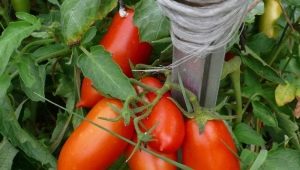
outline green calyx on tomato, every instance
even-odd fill
[[[276,0],[264,0],[264,14],[260,17],[259,26],[260,31],[266,34],[269,38],[272,38],[276,37],[278,30],[277,32],[276,26],[276,22],[281,15],[282,14],[282,10],[280,5],[278,1]]]
[[[133,20],[134,11],[131,9],[126,9],[127,14],[124,18],[120,16],[119,12],[116,12],[106,34],[104,36],[99,43],[101,45],[109,52],[112,54],[112,58],[120,67],[124,73],[127,77],[132,77],[130,62],[135,65],[138,64],[146,64],[149,59],[151,54],[152,48],[150,44],[146,42],[140,42],[138,28],[134,25]],[[91,80],[87,84],[85,78],[82,83],[81,92],[81,100],[77,103],[77,107],[92,107],[102,98],[100,94],[93,88]]]

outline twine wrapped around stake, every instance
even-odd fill
[[[159,67],[155,67],[152,69],[142,71],[159,71],[174,68],[192,59],[196,59],[203,58],[218,49],[227,45],[239,30],[247,13],[248,0],[175,0],[157,0],[157,2],[171,22],[171,37],[173,46],[188,55],[178,60],[167,66]],[[139,69],[134,71],[140,71]]]

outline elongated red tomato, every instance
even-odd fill
[[[151,87],[159,89],[162,88],[163,84],[161,83],[159,79],[158,79],[154,77],[148,76],[146,77],[142,77],[140,81],[146,85],[147,85]],[[148,102],[150,102],[154,100],[156,96],[156,94],[152,92],[148,92],[146,95]],[[142,87],[139,87],[138,85],[137,90],[138,93],[142,93],[143,91]],[[171,96],[169,92],[168,92],[164,94],[164,97],[169,97]]]
[[[109,52],[112,54],[112,58],[120,67],[126,76],[132,77],[132,74],[130,66],[131,61],[134,65],[141,63],[147,63],[149,59],[151,54],[152,48],[150,44],[145,42],[140,42],[138,28],[134,25],[133,20],[134,11],[131,9],[127,9],[127,13],[128,13],[126,17],[121,17],[117,11],[107,32],[99,43],[101,45]],[[95,101],[98,101],[101,95],[93,92],[97,91],[89,84],[82,83],[81,92],[81,98],[77,105],[79,107],[92,107],[95,103]]]
[[[151,113],[147,118],[142,121],[148,131],[151,127],[155,127],[152,133],[153,141],[148,142],[148,145],[155,150],[166,153],[172,153],[177,151],[181,145],[185,134],[184,127],[184,120],[181,112],[175,104],[169,99],[163,96],[159,101],[154,107]]]
[[[89,78],[85,77],[82,82],[81,89],[81,99],[76,105],[76,107],[92,107],[99,101],[104,97],[96,90],[96,89],[92,87],[92,82]]]
[[[183,159],[183,163],[188,166],[195,170],[240,170],[239,160],[235,155],[237,152],[234,142],[226,126],[223,121],[217,120],[211,120],[206,123],[204,131],[200,134],[199,127],[194,119],[191,119],[186,122],[186,134],[182,149]]]
[[[130,170],[174,170],[178,169],[173,165],[151,154],[141,150],[137,150],[129,160],[128,163]],[[162,153],[158,153],[161,155],[172,160],[176,161],[177,159],[177,154],[176,152],[174,153],[168,153],[170,154]],[[127,157],[130,155],[134,148],[131,144],[126,151],[126,155]]]
[[[134,64],[143,63],[147,63],[149,59],[151,52],[152,48],[149,43],[144,42],[140,42],[138,28],[134,25],[133,21],[134,11],[131,9],[127,9],[127,17],[121,17],[117,11],[110,26],[107,33],[105,34],[100,43],[104,48],[112,54],[113,59],[121,68],[126,75],[130,77],[132,76],[131,70],[130,66],[129,61]]]
[[[105,169],[111,165],[125,150],[127,146],[126,142],[99,128],[95,126],[89,122],[84,120],[80,125],[71,135],[67,140],[61,150],[58,160],[58,170],[96,170]],[[121,109],[122,103],[118,100],[112,99],[108,99],[104,98],[95,105],[88,114],[86,118],[97,124],[126,138],[131,138],[134,133],[134,129],[132,124],[125,126],[123,119],[115,122],[99,119],[99,117],[102,117],[110,119],[116,118],[119,115],[111,109],[111,104]]]

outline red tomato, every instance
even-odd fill
[[[105,169],[111,165],[125,150],[127,146],[126,142],[93,125],[87,121],[83,121],[80,125],[71,135],[65,143],[60,153],[58,160],[58,170],[94,170]],[[123,104],[118,100],[105,98],[98,102],[91,110],[87,115],[87,119],[91,120],[100,126],[104,127],[126,138],[130,139],[134,133],[134,128],[132,124],[125,126],[123,119],[116,122],[106,121],[108,120],[99,119],[99,117],[111,118],[111,119],[115,118],[119,115],[111,109],[111,105],[115,105],[116,107],[121,108]]]
[[[100,42],[100,45],[103,45],[105,49],[111,53],[114,61],[118,64],[126,75],[130,77],[132,76],[131,69],[129,64],[129,60],[134,64],[143,63],[147,63],[149,59],[152,49],[149,43],[144,42],[140,42],[138,28],[134,25],[133,21],[134,11],[131,9],[127,9],[128,16],[122,18],[117,11],[110,26],[107,32]]]
[[[96,89],[92,87],[92,82],[89,78],[85,77],[82,82],[81,89],[81,97],[80,101],[76,104],[76,107],[92,107],[99,101],[100,101],[103,97]]]
[[[181,145],[183,141],[185,133],[184,130],[184,120],[181,112],[175,104],[168,98],[162,97],[158,103],[154,107],[150,115],[146,119],[142,120],[143,123],[148,130],[154,126],[156,126],[152,133],[153,141],[148,142],[148,145],[155,150],[166,153],[172,153],[177,151]]]
[[[149,87],[158,88],[156,89],[162,88],[163,84],[160,81],[160,80],[154,77],[146,76],[148,77],[143,77],[140,81],[146,85],[151,86]],[[148,102],[150,102],[154,100],[156,96],[156,94],[152,92],[148,92],[146,95]],[[137,89],[136,87],[138,93],[142,93],[143,92],[143,88],[138,86],[137,85]],[[169,97],[171,96],[170,93],[166,93],[165,92],[164,97]]]
[[[128,16],[122,18],[117,11],[107,32],[102,39],[99,44],[103,46],[107,51],[111,53],[114,61],[119,65],[122,70],[127,76],[132,77],[132,74],[130,66],[129,61],[135,64],[143,63],[147,63],[149,59],[151,54],[152,48],[150,44],[145,42],[140,42],[138,28],[134,25],[133,21],[134,11],[131,9],[127,9]],[[94,91],[95,91],[91,85],[87,86],[82,85],[81,90],[81,95],[88,97],[83,98],[78,102],[82,104],[76,104],[80,107],[92,107],[95,101],[99,101],[99,95],[89,95]]]
[[[174,170],[178,169],[173,165],[151,154],[141,150],[137,150],[132,156],[129,160],[128,163],[130,170]],[[175,161],[177,160],[177,154],[176,152],[174,153],[167,154],[165,153],[158,153],[161,155]],[[132,152],[134,148],[131,144],[126,151],[126,156],[128,157]]]
[[[208,121],[203,132],[200,134],[199,127],[194,119],[191,119],[186,122],[186,134],[182,149],[183,159],[183,163],[193,169],[198,170],[240,170],[239,160],[235,155],[237,152],[235,145],[230,133],[227,128],[223,121],[217,120],[212,120]]]

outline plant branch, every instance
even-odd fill
[[[283,12],[285,18],[288,24],[292,31],[292,32],[296,32],[295,28],[293,26],[292,22],[289,17],[281,2],[277,0],[278,4],[280,5],[281,9]]]

